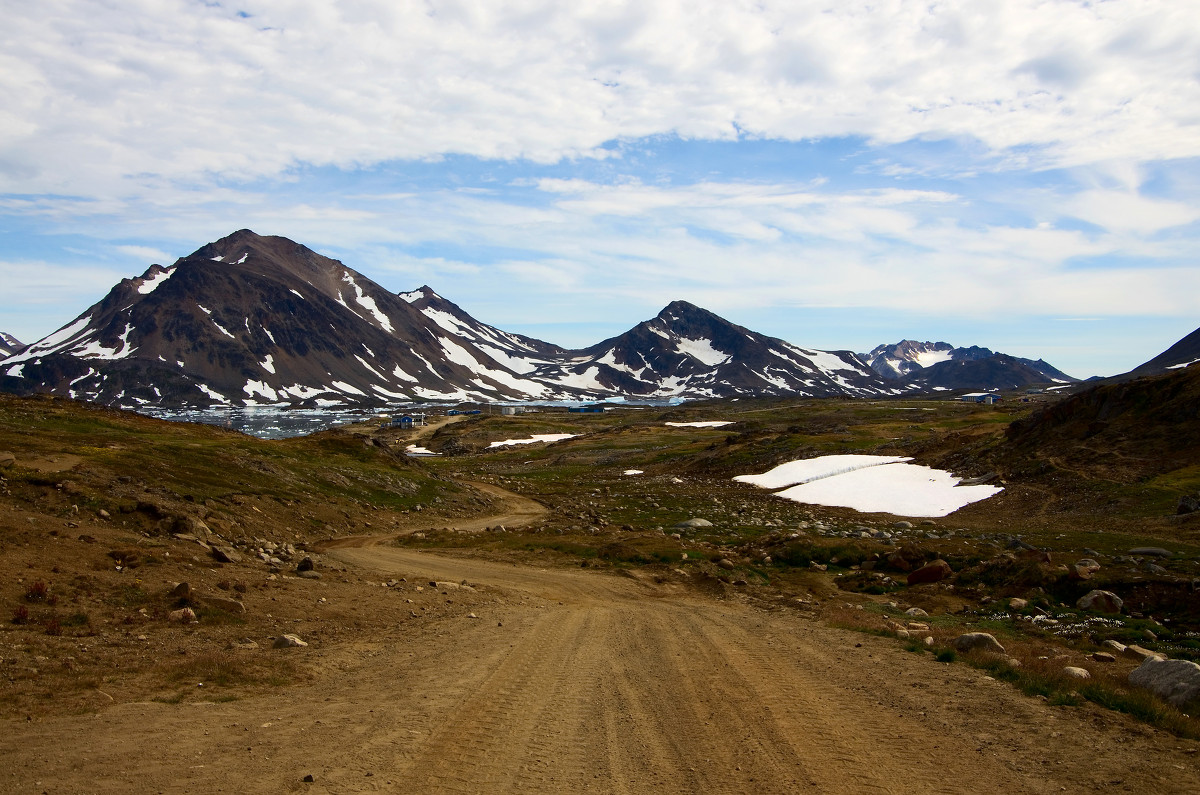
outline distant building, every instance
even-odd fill
[[[386,423],[384,427],[389,427],[405,429],[410,429],[416,426],[422,426],[426,425],[426,415],[422,413],[413,413],[393,417]]]
[[[571,413],[603,413],[606,409],[601,406],[580,406],[578,407],[569,407],[568,410]]]
[[[1001,398],[998,394],[983,392],[977,393],[969,393],[962,395],[959,399],[964,402],[975,403],[981,403],[990,405],[1000,401]]]

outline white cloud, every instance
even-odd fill
[[[743,135],[794,140],[855,134],[883,142],[964,136],[1047,163],[1083,164],[1118,158],[1149,160],[1200,155],[1200,131],[1192,111],[1200,102],[1200,7],[1171,0],[1085,4],[1073,2],[930,3],[889,0],[864,8],[813,2],[710,2],[510,3],[368,0],[350,4],[248,0],[236,7],[194,3],[97,4],[88,0],[62,0],[9,7],[0,46],[0,190],[31,194],[124,195],[160,181],[238,180],[277,175],[300,163],[351,168],[394,159],[435,158],[448,153],[546,162],[599,155],[603,142],[664,134],[729,141]]]
[[[153,263],[168,264],[175,261],[177,257],[152,247],[136,245],[118,245],[115,249],[122,254],[137,261],[143,262],[147,264]]]

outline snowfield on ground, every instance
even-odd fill
[[[878,512],[911,517],[942,517],[969,504],[988,498],[1002,491],[1001,487],[985,485],[958,486],[959,479],[948,472],[910,463],[908,458],[860,455],[827,456],[784,464],[762,475],[736,476],[735,480],[770,489],[797,483],[775,495],[798,502],[833,507],[845,507],[868,513]]]
[[[681,427],[712,428],[725,426],[734,423],[731,421],[698,421],[696,422],[666,422],[665,425],[673,427]]]
[[[573,438],[579,434],[536,434],[526,439],[511,439],[489,443],[489,449],[503,446],[528,444],[540,442],[555,442],[571,438]]]
[[[406,453],[411,456],[434,456],[441,455],[424,447],[413,444],[409,444],[406,448]]]
[[[810,459],[794,461],[782,464],[760,475],[738,475],[733,480],[768,489],[777,489],[844,474],[860,469],[894,463],[910,461],[909,457],[853,454],[831,455]]]

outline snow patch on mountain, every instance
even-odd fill
[[[139,294],[146,295],[151,293],[158,287],[169,279],[175,271],[174,267],[164,270],[145,280],[136,288]]]
[[[690,339],[682,336],[677,342],[676,351],[681,354],[691,356],[709,367],[713,367],[724,363],[730,359],[730,355],[714,348],[711,340],[705,339]]]

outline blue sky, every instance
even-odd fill
[[[808,347],[861,350],[904,338],[942,340],[1046,360],[1075,376],[1115,374],[1145,361],[1200,325],[1200,6],[1176,2],[843,3],[776,2],[326,2],[52,1],[33,4],[1,1],[7,23],[0,39],[0,329],[31,343],[73,319],[116,283],[241,228],[287,236],[341,260],[397,293],[426,283],[484,322],[574,348],[595,343],[652,316],[673,299],[689,300],[750,328]]]

